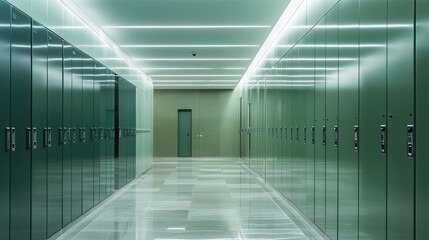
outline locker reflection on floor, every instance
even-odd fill
[[[58,239],[63,240],[130,239],[233,239],[323,239],[302,218],[295,214],[293,209],[287,206],[282,210],[279,205],[283,207],[276,199],[270,197],[276,195],[266,188],[235,159],[203,158],[199,159],[173,158],[154,159],[154,166],[152,171],[140,177],[70,229]]]

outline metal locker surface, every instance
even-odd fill
[[[32,132],[33,128],[37,132],[32,134],[32,157],[31,164],[32,168],[31,179],[32,190],[31,199],[31,239],[46,239],[47,235],[46,231],[47,227],[47,150],[48,147],[45,141],[47,138],[47,128],[48,124],[47,117],[48,108],[47,104],[48,76],[48,38],[47,29],[33,20],[32,25],[32,99],[31,104]]]
[[[12,7],[11,58],[11,115],[12,135],[11,139],[15,139],[15,143],[12,142],[12,148],[16,149],[11,154],[10,203],[10,240],[23,240],[30,239],[31,216],[30,218],[31,208],[31,113],[31,19],[17,9]]]
[[[93,104],[93,92],[94,70],[94,60],[90,57],[84,54],[83,59],[84,59],[82,67],[82,123],[79,128],[79,138],[78,142],[82,145],[82,212],[85,212],[94,206],[94,166],[93,141],[86,141],[86,131],[91,129],[94,120],[93,113],[94,115]]]
[[[407,149],[407,126],[410,125],[414,126],[414,29],[414,0],[388,0],[387,63],[387,101],[388,99],[387,139],[387,238],[392,240],[397,239],[414,239],[414,234],[414,146],[412,147],[413,157],[408,156]],[[399,28],[395,27],[399,25],[408,26]]]
[[[338,55],[339,47],[326,47],[326,60],[325,64],[326,68],[326,234],[332,239],[337,239],[338,209],[338,149],[335,143],[335,137],[338,127]],[[326,46],[339,46],[338,34],[339,28],[337,27],[326,28]],[[327,26],[338,26],[339,10],[338,5],[335,5],[325,17]]]
[[[52,32],[48,31],[48,88],[47,92],[48,98],[48,167],[48,180],[47,184],[48,188],[47,217],[47,233],[48,237],[60,230],[62,226],[64,197],[68,197],[70,195],[63,194],[63,185],[64,181],[63,176],[67,171],[66,167],[63,174],[63,146],[60,142],[60,132],[58,131],[63,125],[63,40]]]
[[[338,239],[358,239],[358,201],[359,179],[358,166],[359,162],[358,155],[358,151],[354,151],[354,126],[358,124],[358,114],[359,70],[359,48],[339,48],[339,55],[339,117],[338,144],[339,170],[338,180],[339,184],[338,189]],[[339,3],[340,12],[339,13],[339,44],[352,45],[357,46],[359,42],[359,30],[355,28],[346,28],[341,26],[349,26],[359,22],[359,12],[355,10],[359,8],[359,2],[354,0],[344,0]]]
[[[63,228],[72,220],[71,212],[72,213],[72,164],[72,148],[71,143],[69,143],[68,129],[72,127],[72,88],[73,66],[73,61],[76,53],[70,43],[64,42],[63,47],[63,90],[62,92],[63,96],[62,103],[63,125],[59,128],[52,128],[52,130],[58,137],[53,139],[53,143],[57,143],[62,146],[63,150],[63,186],[62,203],[63,209],[62,213],[63,217]]]
[[[10,210],[9,206],[10,198],[9,200],[10,188],[10,132],[11,130],[10,117],[10,55],[11,41],[10,36],[11,32],[10,21],[11,8],[9,4],[4,1],[0,0],[0,53],[0,74],[2,78],[0,82],[0,94],[1,98],[0,105],[0,111],[2,115],[0,118],[0,129],[3,136],[0,137],[0,147],[4,149],[4,151],[0,151],[0,171],[0,190],[2,193],[0,196],[0,239],[9,239],[9,214]]]
[[[100,148],[99,144],[100,144],[98,140],[93,139],[94,131],[93,133],[95,127],[99,126],[100,118],[100,82],[102,81],[105,71],[104,67],[100,63],[95,63],[94,68],[94,78],[92,90],[93,90],[93,122],[91,123],[90,130],[87,130],[88,134],[87,138],[88,142],[92,142],[93,151],[94,167],[94,179],[93,177],[94,185],[94,198],[95,202],[99,202],[105,198],[105,194],[102,187],[102,166],[100,156]]]
[[[76,49],[72,49],[77,55],[73,55],[72,64],[72,125],[68,143],[72,144],[72,214],[72,221],[78,217],[82,214],[82,149],[82,144],[79,142],[78,135],[79,128],[82,127],[82,90],[83,58],[83,54]]]
[[[315,156],[315,224],[325,232],[326,226],[326,188],[325,175],[326,177],[325,147],[323,143],[323,129],[325,126],[325,110],[326,106],[325,101],[326,96],[325,89],[326,91],[325,82],[325,61],[316,61],[315,66],[316,70],[314,71],[317,76],[319,76],[315,82]],[[325,59],[325,45],[326,41],[324,25],[325,27],[325,19],[322,19],[318,24],[315,30],[315,46],[320,46],[315,48],[315,59]]]
[[[386,239],[386,156],[380,153],[380,126],[386,124],[386,53],[387,33],[386,29],[387,13],[387,0],[381,0],[377,1],[369,0],[360,0],[360,22],[361,26],[381,26],[376,28],[360,28],[359,35],[360,42],[359,47],[360,60],[359,125],[359,149],[359,239]]]
[[[427,10],[429,9],[429,0],[416,0],[416,44],[415,48],[416,66],[415,65],[416,73],[416,97],[416,109],[417,113],[416,118],[416,130],[419,130],[416,134],[416,177],[416,191],[415,196],[416,206],[415,227],[416,231],[415,240],[422,240],[427,239],[429,226],[429,222],[427,218],[429,214],[429,208],[428,204],[429,200],[429,192],[428,188],[429,182],[429,176],[428,171],[429,167],[428,156],[429,153],[428,148],[429,125],[428,127],[429,117],[429,113],[427,104],[428,98],[429,83],[427,80],[429,73],[429,57],[427,53],[429,52],[429,15]]]

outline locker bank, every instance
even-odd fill
[[[429,88],[429,0],[168,0],[164,1],[144,0],[0,0],[0,163],[0,240],[89,239],[240,239],[244,240],[261,239],[373,239],[428,240],[429,216],[429,112],[427,99]]]

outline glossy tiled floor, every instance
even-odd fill
[[[323,239],[290,208],[282,206],[283,211],[271,197],[273,194],[251,174],[244,169],[236,159],[183,159],[169,158],[167,159],[155,159],[153,170],[136,180],[104,203],[94,211],[65,232],[59,239],[92,240],[101,239],[105,240],[114,239],[262,239]]]

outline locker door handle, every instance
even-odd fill
[[[414,126],[412,125],[407,125],[407,156],[411,158],[414,158]]]
[[[31,149],[32,147],[32,139],[31,132],[32,134],[31,128],[26,128],[26,134],[27,138],[26,136],[27,141],[26,143],[27,149]]]
[[[288,128],[286,126],[284,129],[284,138],[287,142],[287,132]]]
[[[66,143],[62,141],[64,141],[63,132],[63,128],[59,128],[59,145],[65,144]]]
[[[69,144],[73,143],[72,142],[72,128],[68,128],[68,130],[67,129],[63,129],[65,130],[64,135],[64,139],[66,143],[68,141]],[[67,133],[68,132],[68,135]]]
[[[8,127],[6,127],[5,130],[5,148],[6,152],[10,151],[11,145],[11,129]]]
[[[94,141],[98,139],[97,133],[98,129],[96,128],[94,128]]]
[[[79,142],[83,142],[83,128],[79,128]]]
[[[354,150],[356,150],[357,151],[359,147],[359,128],[356,124],[354,127]]]
[[[380,128],[381,139],[380,139],[381,141],[380,148],[381,146],[380,150],[382,154],[386,154],[386,148],[387,136],[386,125],[381,125]]]
[[[335,148],[338,148],[338,144],[339,140],[337,139],[339,139],[338,126],[334,126],[334,144]]]
[[[35,149],[37,149],[37,128],[33,128],[32,136],[33,136],[32,144],[32,148]]]
[[[297,126],[296,131],[296,140],[298,144],[299,142],[299,129]]]
[[[303,131],[303,141],[305,145],[307,141],[307,130],[306,126],[304,126]]]
[[[103,128],[101,127],[100,126],[99,131],[100,140],[103,140]]]
[[[46,128],[43,128],[43,147],[46,147],[44,148],[48,147],[48,128],[44,127]]]
[[[283,128],[280,128],[280,140],[283,139]]]
[[[76,128],[73,128],[73,143],[76,143]]]
[[[82,132],[83,136],[83,142],[86,142],[86,128],[83,128],[83,134]]]
[[[315,128],[313,125],[311,128],[312,141],[311,139],[313,146],[315,143]]]
[[[322,139],[323,137],[322,141],[322,145],[325,146],[326,146],[326,126],[323,126],[322,129]]]
[[[11,129],[11,150],[13,153],[16,149],[16,130],[13,126]]]
[[[293,141],[293,129],[291,126],[290,131],[290,139],[292,143]]]
[[[52,131],[50,127],[48,129],[48,142],[47,146],[50,147],[51,147],[52,143]]]

